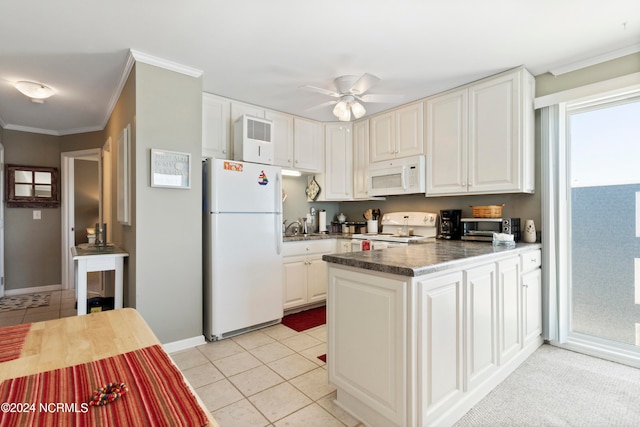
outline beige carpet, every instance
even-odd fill
[[[543,345],[512,374],[460,420],[455,427],[478,426],[573,426],[579,427],[640,426],[640,369],[630,367],[588,356],[548,345]]]

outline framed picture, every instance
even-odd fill
[[[158,187],[184,189],[190,189],[191,154],[185,153],[156,149],[151,149],[151,187]]]
[[[118,222],[124,225],[131,225],[130,210],[131,197],[130,186],[130,140],[131,126],[129,123],[118,136],[117,146],[117,218]]]

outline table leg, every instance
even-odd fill
[[[114,290],[115,294],[114,299],[114,309],[123,308],[123,269],[124,257],[118,257],[115,261],[116,265],[115,270],[115,283]]]
[[[77,315],[83,315],[87,314],[87,261],[84,259],[78,259],[77,262],[76,287]]]

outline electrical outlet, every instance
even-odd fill
[[[33,213],[33,219],[36,220],[40,220],[41,218],[41,211],[39,210],[34,210]]]

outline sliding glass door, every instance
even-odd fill
[[[566,209],[567,230],[558,230],[566,235],[569,251],[567,272],[569,277],[566,283],[560,282],[560,286],[566,286],[566,301],[564,317],[567,340],[594,349],[612,349],[640,357],[640,97],[578,104],[566,108],[566,152],[567,156]]]

